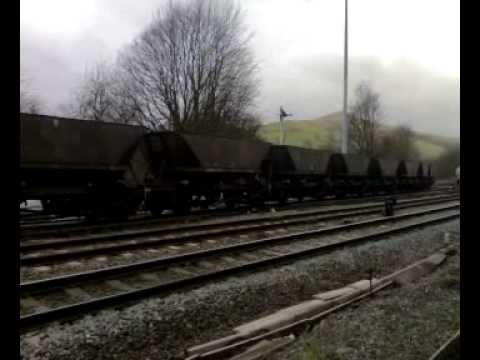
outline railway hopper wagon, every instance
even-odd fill
[[[392,159],[384,159],[370,158],[359,155],[332,153],[323,151],[283,145],[282,146],[272,145],[268,158],[269,170],[267,174],[271,197],[284,203],[288,197],[295,197],[301,200],[306,196],[312,196],[318,198],[328,195],[332,195],[338,198],[344,198],[347,194],[361,196],[367,194],[392,193],[399,191],[417,190],[429,188],[434,182],[431,165],[424,172],[422,163],[401,161]]]
[[[433,183],[433,178],[431,172],[431,166],[427,166],[426,171],[424,171],[423,163],[414,161],[403,161],[403,160],[399,162],[397,170],[397,174],[398,189],[401,191],[413,191],[417,190],[426,189],[430,187]]]
[[[293,146],[281,145],[272,145],[267,158],[264,164],[264,171],[268,186],[269,198],[283,203],[290,197],[294,197],[301,200],[306,196],[312,196],[320,198],[328,193],[327,180],[329,172],[329,163],[331,154],[327,152]]]
[[[150,165],[150,174],[147,178],[145,184],[148,189],[147,207],[154,214],[160,213],[165,209],[173,209],[179,212],[184,212],[194,205],[199,205],[205,207],[217,201],[222,200],[230,207],[242,202],[253,203],[262,202],[265,198],[266,185],[262,175],[262,165],[270,147],[269,143],[253,140],[237,140],[225,138],[162,131],[148,134],[144,136],[142,146],[145,157]]]
[[[308,149],[292,146],[278,146],[272,145],[269,157],[269,162],[271,169],[267,175],[271,188],[272,198],[283,202],[290,196],[302,199],[306,196],[321,198],[328,195],[332,195],[341,198],[348,194],[361,195],[365,193],[374,193],[388,190],[383,180],[381,165],[377,159],[372,159],[356,155],[345,155],[318,150]]]
[[[382,173],[382,184],[385,192],[390,193],[394,193],[399,191],[398,182],[397,171],[401,161],[397,160],[388,158],[379,158],[378,160]]]
[[[383,180],[381,165],[377,159],[365,157],[360,155],[346,154],[348,155],[334,154],[336,158],[336,165],[332,174],[332,183],[335,189],[335,192],[338,197],[342,197],[348,194],[361,196],[368,193],[373,194],[386,191]]]
[[[302,200],[305,196],[320,198],[327,195],[343,196],[426,189],[434,183],[431,166],[424,167],[422,163],[348,155],[284,145],[274,145],[258,140],[240,140],[167,131],[151,132],[142,127],[28,114],[20,114],[20,200],[40,199],[46,211],[63,215],[84,215],[92,218],[105,217],[122,217],[135,212],[142,201],[152,214],[157,215],[168,209],[184,212],[197,205],[205,207],[222,200],[230,207],[243,203],[258,205],[269,199],[284,202],[291,196]]]
[[[129,160],[139,140],[146,130],[140,127],[92,121],[68,119],[48,116],[25,114],[21,113],[20,118],[20,200],[35,199],[41,200],[45,211],[65,215],[82,215],[96,217],[108,214],[122,216],[135,211],[142,198],[141,191],[141,183],[137,183],[133,176],[127,176],[130,168]]]
[[[433,171],[432,164],[426,164],[424,170],[422,181],[422,187],[423,189],[427,189],[431,187],[434,183],[435,181]]]

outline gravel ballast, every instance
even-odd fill
[[[296,342],[281,352],[269,356],[270,360],[301,360],[316,359],[343,360],[396,359],[400,360],[427,359],[460,329],[460,257],[458,253],[447,258],[447,262],[433,273],[416,281],[381,292],[346,309],[330,315],[316,326],[310,333],[301,335]]]
[[[186,348],[228,334],[231,329],[240,324],[302,301],[319,292],[337,288],[366,277],[366,269],[374,262],[376,270],[374,277],[386,275],[417,260],[425,257],[444,245],[444,232],[459,233],[459,219],[446,223],[396,236],[353,249],[344,250],[253,274],[228,279],[185,292],[157,298],[151,298],[127,307],[114,310],[105,310],[68,323],[50,325],[41,329],[34,330],[21,336],[21,356],[25,359],[168,359],[181,358]]]
[[[324,219],[326,215],[304,215],[309,219],[307,222],[298,224],[286,223],[286,221],[262,216],[265,220],[258,223],[254,226],[244,224],[240,226],[233,225],[224,227],[231,230],[237,229],[238,233],[207,235],[213,231],[218,231],[218,229],[187,231],[181,231],[174,235],[170,234],[142,236],[107,241],[103,240],[92,244],[79,244],[72,246],[31,251],[26,251],[23,255],[27,258],[34,259],[47,254],[52,255],[66,253],[74,250],[79,251],[90,251],[96,248],[114,247],[123,244],[139,245],[138,248],[102,252],[92,255],[79,255],[65,259],[47,261],[43,263],[29,264],[22,264],[20,271],[21,282],[32,281],[84,271],[101,269],[138,262],[165,256],[171,256],[187,252],[214,248],[227,245],[265,238],[276,234],[278,235],[322,228],[376,218],[381,215],[381,209],[374,213],[330,219]],[[412,212],[436,208],[457,203],[455,200],[447,202],[397,209],[397,215]],[[206,235],[201,238],[194,239],[190,241],[182,236],[202,233]],[[261,224],[274,226],[264,229],[257,227]],[[298,211],[289,211],[290,215],[303,213]],[[158,241],[155,245],[144,242],[153,241]],[[162,239],[169,240],[167,244],[162,243]],[[289,223],[299,219],[288,219]],[[179,237],[178,241],[172,243],[172,240]],[[317,210],[327,211],[328,207]],[[250,215],[243,218],[251,218],[256,216]],[[36,241],[30,241],[31,246]],[[350,209],[356,209],[350,205]],[[282,216],[288,215],[282,212]],[[373,205],[368,203],[364,205]]]

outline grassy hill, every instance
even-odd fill
[[[328,148],[330,143],[339,143],[338,136],[341,124],[342,114],[339,112],[326,115],[314,120],[290,120],[285,121],[284,125],[286,129],[286,144],[318,149],[324,149]],[[420,156],[423,160],[433,160],[439,157],[443,154],[451,147],[458,143],[458,139],[439,136],[415,132],[415,144],[419,152]],[[278,120],[277,122],[269,123],[263,125],[259,132],[260,137],[272,143],[279,143],[280,130]],[[390,127],[384,126],[383,131],[389,131]]]

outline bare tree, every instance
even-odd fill
[[[153,128],[166,128],[171,130],[201,133],[231,134],[240,129],[242,136],[255,134],[259,126],[258,118],[252,113],[254,101],[258,94],[258,80],[256,76],[256,64],[249,47],[251,34],[246,31],[241,10],[232,1],[206,0],[191,0],[187,1],[171,1],[157,14],[152,23],[121,55],[119,64],[128,87],[123,89],[128,97],[128,104],[133,107],[143,123]]]
[[[84,119],[109,121],[111,117],[114,104],[111,92],[112,84],[112,78],[107,64],[103,63],[99,63],[92,69],[86,71],[83,82],[76,94],[76,107],[77,116]]]
[[[415,144],[415,135],[412,129],[407,125],[400,125],[383,136],[379,152],[380,156],[409,160],[413,160],[418,159],[419,155],[418,150]]]
[[[356,99],[355,103],[352,107],[349,116],[349,141],[353,152],[368,156],[374,156],[377,151],[378,134],[381,112],[379,98],[379,94],[375,93],[367,82],[361,82],[356,89]]]
[[[136,123],[140,124],[141,122],[138,109],[135,105],[126,81],[120,70],[114,66],[105,62],[96,64],[94,67],[86,71],[82,85],[76,91],[73,102],[63,108],[73,116],[85,119],[110,122],[116,122],[130,124]]]
[[[34,94],[30,87],[30,82],[28,78],[20,71],[20,112],[25,112],[35,114],[39,113],[43,109],[40,101]]]

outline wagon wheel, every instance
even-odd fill
[[[227,208],[230,209],[234,209],[236,204],[236,202],[234,200],[230,199],[224,201]]]
[[[254,208],[260,208],[264,207],[266,199],[266,194],[262,193],[258,193],[250,197],[249,201],[249,205]]]
[[[216,196],[215,193],[211,192],[208,192],[203,195],[205,199],[204,201],[200,201],[200,207],[203,209],[208,209],[208,207],[216,202],[219,197],[220,196]]]
[[[188,214],[190,211],[190,204],[185,202],[177,202],[174,207],[174,212],[178,214]]]
[[[319,200],[323,199],[330,191],[330,187],[328,183],[326,182],[324,182],[320,187],[320,188],[316,195],[315,193],[315,198]]]
[[[87,223],[95,223],[99,222],[101,218],[105,216],[105,212],[103,208],[96,206],[95,204],[85,208],[85,219]]]
[[[163,203],[158,200],[160,199],[153,197],[151,197],[146,199],[146,206],[147,210],[151,213],[152,216],[156,217],[161,216],[163,212],[165,209],[165,207]]]
[[[278,196],[278,202],[282,205],[286,204],[288,198],[287,194],[284,190],[280,190]]]
[[[131,215],[135,214],[140,204],[141,200],[137,194],[133,191],[122,184],[118,182],[115,187],[108,196],[101,201],[98,205],[106,217],[120,221],[125,220]]]
[[[338,199],[344,199],[346,197],[346,193],[343,191],[337,190],[335,194],[335,197]]]
[[[363,185],[365,186],[361,186],[357,192],[356,190],[356,193],[357,197],[361,198],[365,196],[365,187],[367,186]]]
[[[175,213],[180,214],[186,214],[190,212],[191,205],[188,193],[184,193],[180,192],[176,194],[175,200],[173,208]]]
[[[209,202],[207,201],[201,201],[200,204],[200,208],[204,210],[207,210],[209,207]]]
[[[164,210],[161,206],[151,206],[150,205],[149,210],[152,216],[156,217],[161,216]]]
[[[146,210],[150,212],[151,215],[156,217],[161,216],[163,211],[167,208],[169,203],[171,199],[166,196],[162,193],[153,191],[146,193],[144,205]]]
[[[54,214],[56,211],[56,209],[52,201],[48,199],[44,200],[41,200],[41,202],[42,208],[44,212],[50,214]]]

